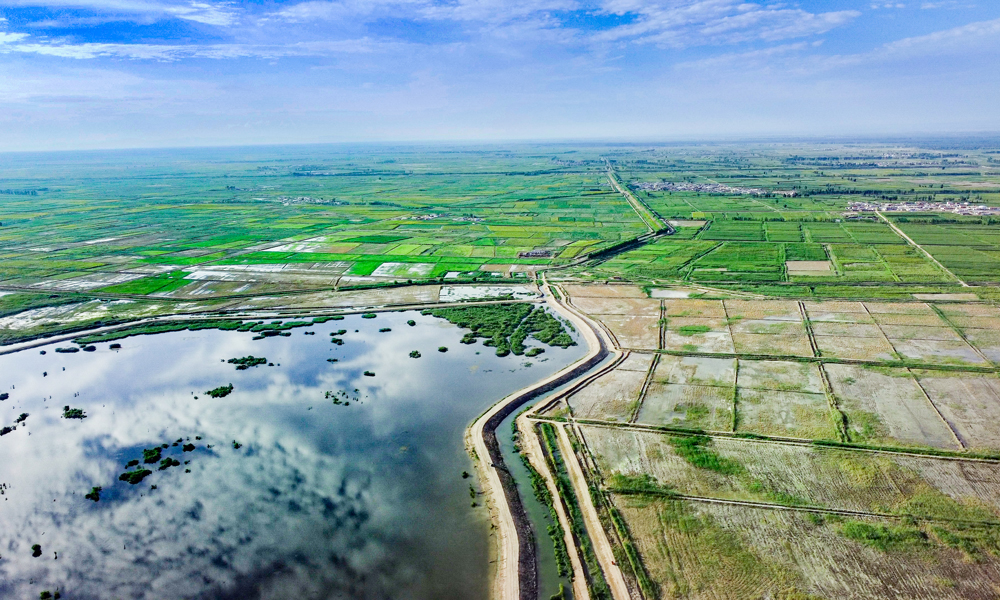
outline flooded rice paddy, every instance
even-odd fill
[[[473,419],[498,399],[555,371],[583,355],[584,347],[551,348],[536,358],[495,356],[493,348],[459,343],[464,331],[444,321],[414,312],[398,312],[365,319],[358,315],[257,340],[250,332],[190,331],[125,338],[119,350],[101,342],[93,352],[55,353],[65,342],[0,357],[0,427],[13,427],[0,440],[0,596],[27,598],[58,590],[66,598],[483,598],[488,595],[489,523],[477,481],[463,445],[464,430]],[[265,363],[240,369],[229,358],[267,358]],[[344,329],[342,346],[331,342],[331,334]]]

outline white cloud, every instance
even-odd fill
[[[852,10],[821,13],[812,13],[802,10],[748,3],[737,0],[691,0],[684,2],[646,3],[639,0],[607,0],[603,7],[608,14],[625,15],[639,15],[635,23],[615,27],[594,36],[596,41],[634,41],[678,48],[712,44],[730,44],[756,40],[775,41],[824,33],[857,18],[861,13]]]
[[[0,32],[0,45],[14,43],[19,41],[29,36],[27,34],[19,33],[14,33]],[[0,52],[2,52],[2,48],[0,48]]]
[[[935,32],[930,34],[902,39],[885,45],[881,52],[891,55],[938,54],[957,52],[965,53],[986,47],[996,49],[1000,44],[1000,19],[976,22],[946,30]]]
[[[197,45],[189,44],[170,45],[142,44],[34,42],[30,43],[17,43],[26,38],[27,34],[10,34],[10,43],[4,44],[4,34],[0,32],[0,54],[13,52],[74,59],[92,59],[106,57],[172,62],[188,58],[219,59],[257,58],[264,59],[273,59],[296,56],[319,56],[350,53],[368,53],[379,47],[387,47],[395,44],[377,43],[367,38],[332,41],[303,42],[279,46],[236,44]]]
[[[4,5],[17,7],[80,8],[105,13],[171,17],[211,25],[223,27],[234,25],[238,19],[238,10],[232,2],[211,3],[195,0],[177,3],[137,0],[5,0]]]

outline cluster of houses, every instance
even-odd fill
[[[848,205],[846,216],[850,216],[851,213],[870,212],[934,212],[978,216],[987,216],[1000,215],[1000,208],[992,207],[982,204],[973,204],[969,202],[961,201],[931,202],[927,201],[914,201],[912,202],[853,202]]]
[[[795,191],[768,190],[757,188],[734,187],[724,184],[712,183],[662,182],[639,182],[632,187],[645,191],[686,191],[719,194],[762,195],[770,194],[787,196],[791,197],[796,195]]]

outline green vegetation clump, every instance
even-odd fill
[[[79,348],[73,347],[57,347],[55,350],[56,353],[75,353],[80,351]]]
[[[418,350],[414,350],[409,353],[409,357],[412,358],[421,358],[421,354]]]
[[[3,392],[5,393],[0,393],[0,401],[3,401],[8,399],[9,397],[9,393]]]
[[[725,475],[739,475],[745,472],[743,465],[736,461],[721,456],[709,448],[713,442],[710,437],[701,435],[693,436],[669,436],[668,440],[677,455],[696,467],[705,469]]]
[[[234,440],[232,443],[233,450],[234,449],[240,449],[242,446],[242,444]]]
[[[189,444],[184,444],[182,447],[182,451],[185,452],[190,452],[195,450],[195,445],[193,444],[187,443]]]
[[[371,371],[365,370],[367,371],[364,371],[363,375],[369,377],[374,377],[375,375],[375,373]]]
[[[15,419],[15,423],[18,424],[25,422],[28,417],[29,417],[29,413],[22,413]]]
[[[324,323],[328,321],[337,321],[344,320],[345,317],[342,315],[332,315],[334,316],[316,317],[311,321],[315,324],[320,324]]]
[[[141,469],[137,470],[124,472],[119,476],[119,480],[124,481],[132,485],[136,485],[152,473],[152,471],[145,469]]]
[[[506,356],[511,353],[522,356],[527,350],[523,342],[530,336],[551,346],[569,347],[576,344],[564,328],[563,322],[555,318],[543,308],[525,304],[500,304],[496,305],[439,308],[423,310],[422,314],[443,318],[450,322],[470,331],[460,341],[465,344],[474,344],[478,338],[485,338],[484,345],[495,347],[497,356]]]
[[[58,600],[61,598],[61,594],[58,590],[54,593],[50,591],[46,590],[41,592],[40,593],[39,600]]]
[[[105,333],[83,336],[74,340],[75,343],[82,345],[116,340],[138,335],[149,335],[161,333],[181,331],[194,331],[206,329],[215,329],[227,331],[240,330],[249,330],[249,327],[243,329],[244,323],[238,320],[215,319],[217,320],[202,320],[179,322],[170,322],[133,326]],[[250,323],[251,327],[256,323]]]
[[[904,524],[894,525],[875,524],[853,520],[843,523],[840,527],[840,533],[848,538],[885,552],[916,549],[926,546],[928,542],[926,534],[916,527]]]
[[[529,349],[525,352],[525,356],[529,357],[533,357],[544,353],[544,348],[534,347]]]
[[[407,321],[407,325],[412,327],[416,325],[416,323],[413,319]]]
[[[268,362],[266,358],[250,356],[239,358],[232,358],[227,361],[230,364],[235,364],[237,370],[246,370],[250,368],[265,364]]]
[[[628,475],[616,472],[607,481],[608,487],[617,492],[642,493],[671,494],[674,493],[670,488],[661,484],[647,472],[640,475]]]
[[[440,346],[438,349],[438,351],[443,353],[448,352],[448,348],[445,346]]]
[[[103,488],[99,486],[94,486],[89,493],[85,494],[85,498],[91,500],[95,502],[100,502],[100,494]]]
[[[361,315],[363,319],[374,319],[377,317],[376,313],[365,313]]]
[[[387,327],[383,328],[381,328],[380,327],[379,332],[390,332],[392,331],[391,328]]]
[[[695,335],[706,333],[711,331],[711,327],[704,325],[686,325],[678,328],[676,331],[680,335],[688,337]]]
[[[158,469],[160,471],[162,471],[172,467],[180,466],[181,462],[177,460],[170,457],[168,457],[161,460]]]
[[[158,462],[161,458],[162,447],[158,446],[153,448],[143,450],[143,462],[147,464],[152,464]]]
[[[71,408],[67,405],[68,406],[64,406],[63,413],[62,417],[68,419],[77,419],[82,420],[87,416],[82,409],[75,408]]]
[[[350,399],[358,403],[360,400],[358,393],[358,389],[353,389],[353,397],[345,390],[340,390],[336,392],[330,391],[325,391],[325,398],[332,400],[333,405],[339,405],[350,406]]]
[[[232,393],[234,387],[231,383],[226,386],[221,386],[213,389],[206,392],[210,397],[215,398],[220,398],[225,397]]]
[[[1,428],[0,429],[0,436],[2,436],[12,432],[16,430],[16,427],[9,426],[5,426]]]
[[[37,544],[33,544],[31,548],[32,552],[32,557],[40,557],[42,553],[41,545]]]

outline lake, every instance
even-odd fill
[[[539,357],[496,356],[492,347],[459,344],[464,331],[444,321],[412,311],[380,313],[374,320],[355,315],[255,341],[253,333],[211,330],[138,336],[120,340],[120,351],[100,342],[95,352],[55,353],[56,344],[0,357],[0,391],[10,395],[0,406],[0,426],[11,426],[23,412],[29,417],[0,441],[0,596],[34,598],[47,589],[74,598],[486,598],[489,590],[490,526],[479,487],[462,439],[467,425],[499,398],[554,372],[586,354],[584,347],[548,348]],[[152,472],[135,485],[118,480],[130,460]],[[241,371],[227,360],[246,356],[265,357],[268,363]],[[206,391],[233,384],[233,392],[214,399]],[[62,417],[66,406],[86,412],[83,420]],[[342,329],[344,345],[332,344],[330,333]],[[85,497],[95,485],[102,488],[97,502]],[[142,458],[160,446],[160,455],[147,465]]]

